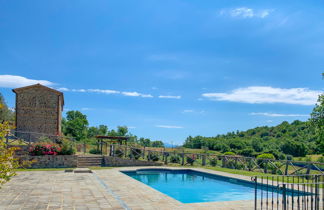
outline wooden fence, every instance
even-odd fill
[[[217,167],[236,169],[269,174],[285,175],[318,174],[324,174],[324,163],[318,162],[309,162],[286,160],[260,159],[249,157],[225,155],[219,155],[204,153],[199,153],[172,152],[168,152],[162,149],[160,151],[147,149],[148,148],[141,148],[123,145],[111,144],[107,144],[102,151],[106,152],[102,155],[116,156],[124,158],[163,162],[166,165],[196,166]]]

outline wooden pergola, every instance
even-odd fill
[[[96,136],[96,137],[98,144],[98,148],[100,144],[100,150],[102,155],[103,147],[103,143],[119,143],[121,146],[124,142],[125,145],[127,145],[127,142],[130,137],[124,136]],[[111,145],[112,147],[112,144]]]

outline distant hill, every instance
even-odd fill
[[[304,156],[310,154],[317,154],[321,153],[319,144],[315,135],[315,130],[306,122],[297,120],[289,124],[286,120],[277,126],[267,127],[269,126],[258,127],[244,131],[230,132],[224,135],[218,135],[214,137],[205,137],[201,136],[191,137],[192,136],[187,137],[183,146],[189,148],[198,148],[207,147],[211,150],[214,150],[222,152],[234,152],[234,153],[246,156],[256,156],[262,153],[271,153],[278,159],[284,159],[290,156]]]

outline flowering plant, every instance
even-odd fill
[[[34,156],[51,155],[57,155],[61,150],[62,149],[58,146],[54,144],[47,143],[43,144],[42,143],[38,143],[30,147],[29,152],[30,155]]]

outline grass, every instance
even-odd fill
[[[316,154],[318,155],[306,155],[306,157],[294,157],[293,160],[298,161],[308,161],[319,162],[323,161],[323,155],[320,155]]]
[[[251,177],[256,176],[263,176],[263,179],[273,181],[271,180],[276,181],[277,179],[277,175],[269,174],[265,174],[261,172],[256,172],[241,170],[234,169],[224,168],[217,166],[214,167],[210,166],[181,166],[180,167],[193,168],[201,168],[208,169],[216,171],[224,172],[232,174],[242,175]],[[292,178],[293,177],[285,177],[282,180],[283,176],[279,176],[279,179],[278,179],[281,183],[281,181],[288,183],[309,183],[309,180],[303,179],[298,180],[296,177]],[[324,188],[324,186],[320,184],[320,188]],[[179,166],[178,164],[177,167],[179,167]],[[175,168],[175,165],[173,165],[174,166]]]

